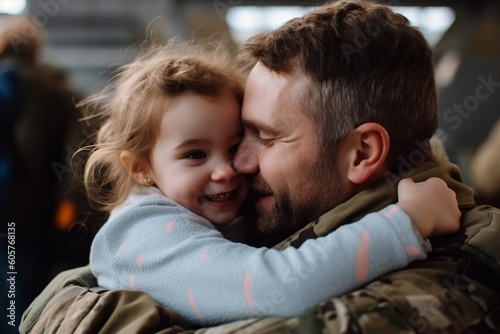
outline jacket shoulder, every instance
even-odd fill
[[[463,215],[462,222],[467,238],[463,247],[463,251],[475,260],[494,272],[496,275],[500,276],[500,209],[489,206],[479,206],[469,211]]]

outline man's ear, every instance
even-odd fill
[[[352,183],[360,185],[370,180],[378,177],[382,170],[389,151],[390,139],[387,131],[384,127],[377,123],[369,122],[358,126],[351,134],[349,139],[350,143],[348,156],[348,178]]]
[[[132,166],[130,166],[131,160],[131,155],[129,151],[122,151],[120,154],[120,160],[124,167],[130,172],[132,177],[138,184],[148,186],[152,185],[150,171],[148,166],[145,161],[138,160],[134,161]]]

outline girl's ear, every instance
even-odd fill
[[[370,122],[362,124],[354,130],[351,139],[352,143],[348,158],[349,162],[348,169],[348,177],[352,183],[360,185],[372,179],[375,174],[380,173],[384,166],[388,154],[390,142],[389,136],[385,128],[379,124]]]
[[[145,186],[150,186],[152,183],[152,179],[150,175],[149,167],[145,161],[139,160],[134,161],[132,166],[130,166],[130,160],[131,155],[129,151],[122,151],[120,154],[120,160],[124,167],[130,172],[133,179],[139,184]]]

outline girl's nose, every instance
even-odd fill
[[[227,162],[220,163],[217,167],[212,173],[211,177],[213,181],[218,182],[224,181],[228,181],[235,177],[236,173],[232,166],[232,161],[225,161]]]

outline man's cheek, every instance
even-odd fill
[[[274,157],[262,156],[260,163],[260,173],[265,182],[266,182],[273,191],[277,190],[285,177],[291,177],[287,171],[285,167],[284,169],[278,157]]]

